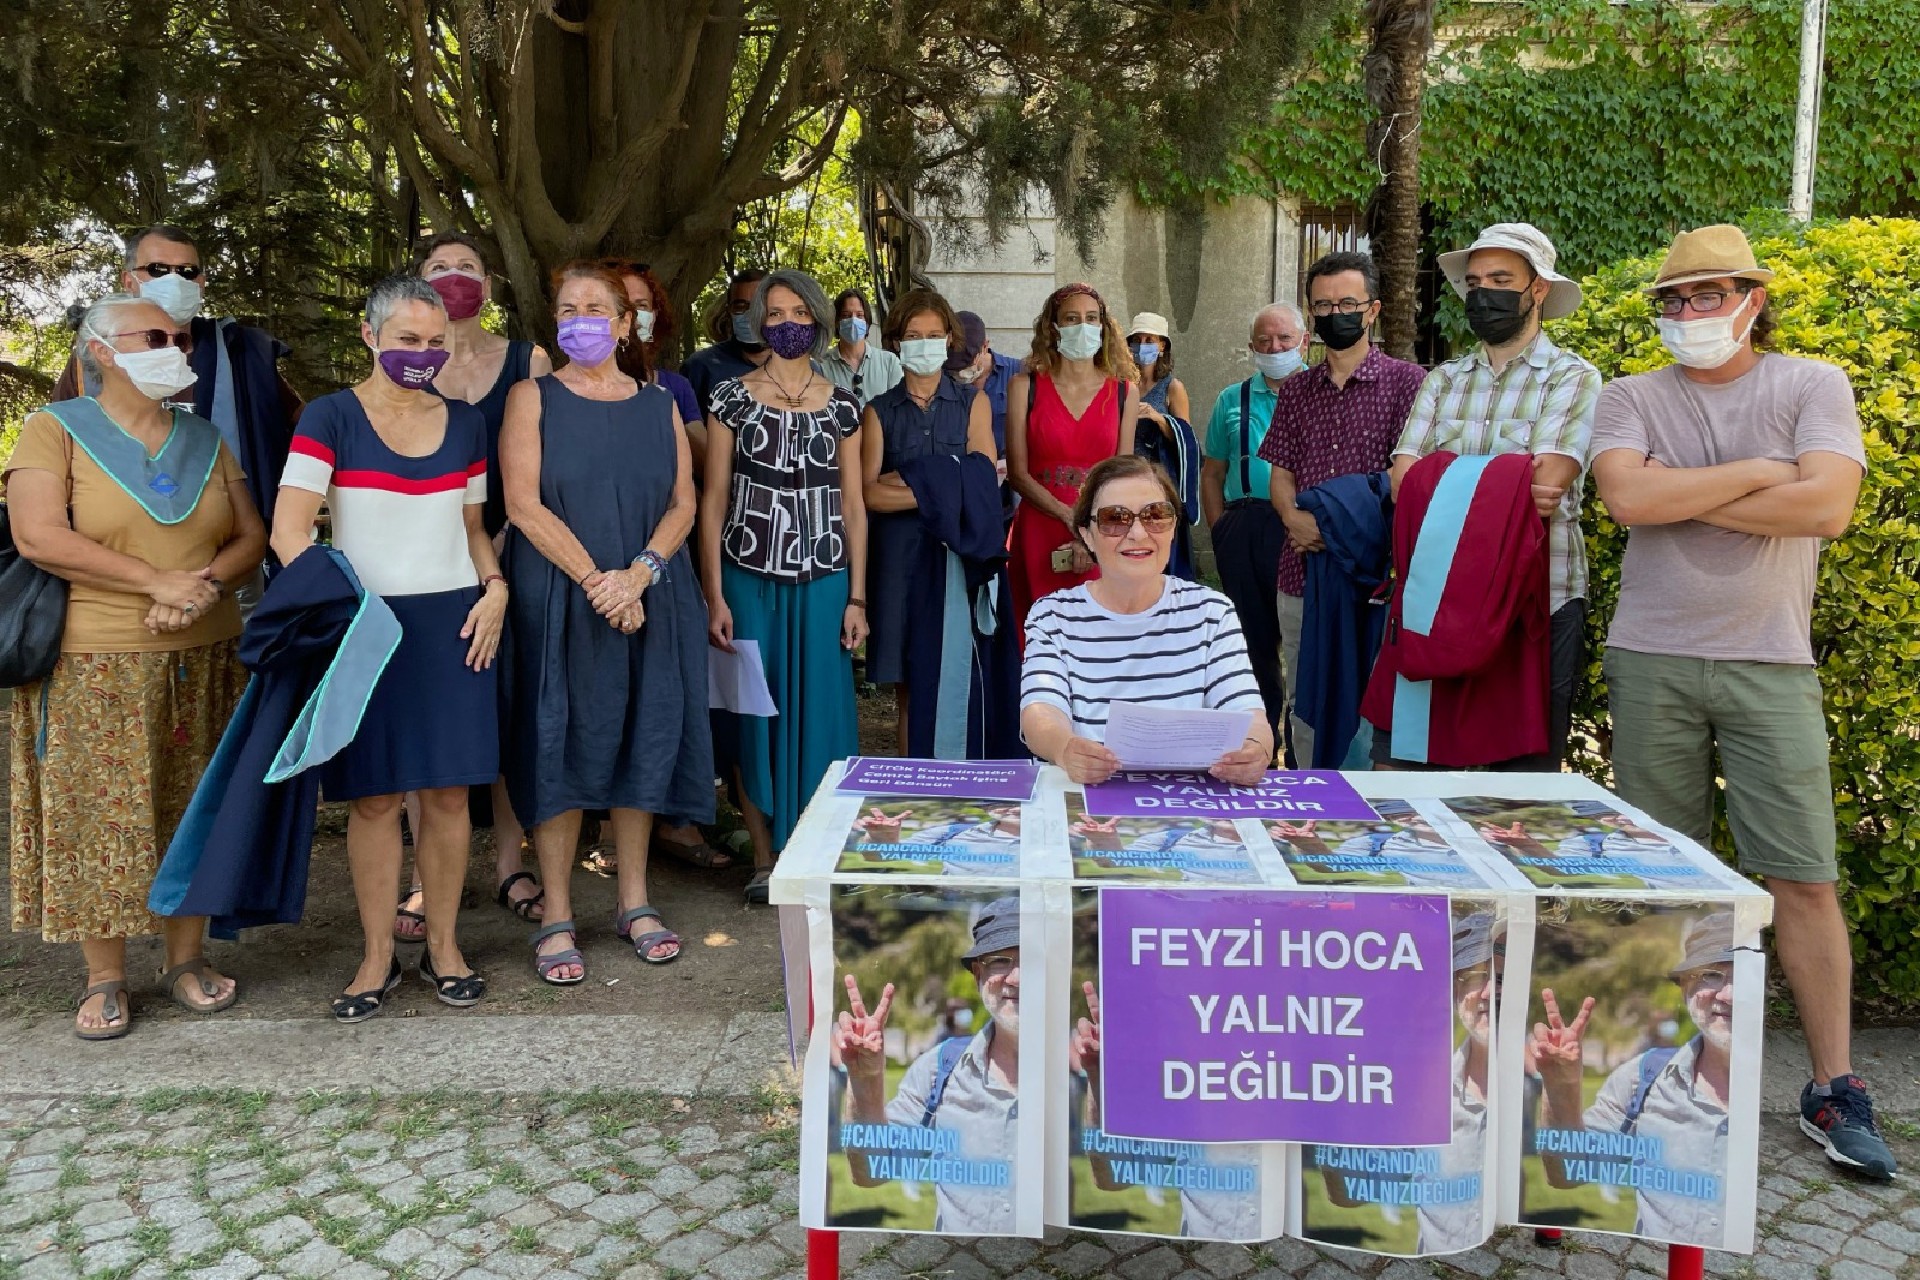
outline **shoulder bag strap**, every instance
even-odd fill
[[[1253,379],[1251,377],[1241,383],[1239,390],[1239,401],[1240,415],[1239,430],[1240,438],[1239,455],[1240,476],[1243,489],[1243,498],[1256,496],[1252,491],[1250,463],[1251,459],[1250,428],[1251,396]]]

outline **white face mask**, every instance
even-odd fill
[[[1656,322],[1659,335],[1674,359],[1683,366],[1700,369],[1718,368],[1728,362],[1741,350],[1758,316],[1757,310],[1736,335],[1735,328],[1737,313],[1683,322],[1675,319],[1659,318]]]
[[[156,350],[129,352],[114,351],[114,364],[123,371],[142,394],[156,401],[164,400],[193,385],[197,380],[188,358],[178,347],[170,345]],[[102,336],[93,333],[93,337],[111,347]]]
[[[177,323],[185,323],[198,314],[202,303],[203,289],[197,281],[187,280],[175,271],[140,282],[138,292],[142,298],[159,306]]]
[[[655,312],[642,309],[634,312],[634,335],[637,342],[645,343],[652,340],[655,323]]]
[[[919,375],[938,373],[948,357],[948,344],[945,338],[903,339],[900,348],[900,357],[903,367],[909,372]]]
[[[1057,346],[1060,355],[1066,359],[1081,360],[1092,359],[1102,350],[1104,335],[1102,326],[1096,322],[1057,326],[1059,335]]]
[[[971,385],[981,376],[978,368],[971,365],[960,370],[953,375],[957,381],[963,385]]]
[[[1253,362],[1258,370],[1264,377],[1277,381],[1285,378],[1303,367],[1304,358],[1298,346],[1290,350],[1275,352],[1253,352]]]

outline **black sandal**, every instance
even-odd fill
[[[384,1005],[385,998],[399,986],[404,975],[397,957],[391,961],[388,977],[380,988],[357,992],[348,992],[331,1000],[333,1019],[342,1024],[351,1024],[365,1021],[376,1015]]]
[[[532,914],[535,909],[542,907],[544,900],[544,889],[540,889],[532,896],[515,900],[510,891],[513,885],[522,880],[537,884],[536,878],[529,872],[523,870],[513,873],[500,882],[496,896],[497,904],[528,923],[542,923]]]
[[[461,976],[441,976],[434,969],[430,950],[422,956],[419,968],[420,977],[435,988],[437,998],[443,1003],[455,1008],[468,1008],[478,1004],[486,994],[486,981],[476,972]]]

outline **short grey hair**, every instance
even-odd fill
[[[198,247],[189,232],[173,224],[155,223],[128,232],[124,240],[124,267],[130,271],[141,265],[139,258],[140,248],[148,238],[157,238],[172,244],[184,245],[195,250],[197,257]]]
[[[1250,331],[1258,326],[1261,318],[1271,313],[1278,313],[1290,317],[1304,333],[1309,327],[1304,314],[1298,306],[1290,302],[1278,301],[1262,307],[1255,314],[1250,324]]]
[[[113,331],[118,313],[133,307],[159,307],[155,303],[136,294],[117,292],[101,298],[86,307],[77,323],[73,355],[87,381],[97,385],[103,376],[103,368],[89,349],[89,342],[98,340],[111,345],[110,335]]]
[[[766,310],[766,299],[772,288],[783,287],[796,294],[806,306],[816,325],[816,336],[810,355],[816,359],[823,358],[834,340],[834,321],[831,306],[822,288],[810,274],[790,269],[780,269],[771,272],[758,283],[746,317],[751,331],[763,338]]]
[[[364,315],[365,322],[377,337],[394,311],[407,302],[419,302],[445,314],[445,304],[439,293],[426,280],[415,274],[392,276],[375,285],[366,300]]]

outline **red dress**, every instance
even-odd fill
[[[1026,434],[1028,472],[1058,500],[1070,507],[1076,502],[1085,474],[1097,463],[1114,455],[1118,450],[1123,383],[1111,377],[1104,382],[1084,412],[1077,418],[1068,410],[1049,375],[1036,372]],[[1080,574],[1055,572],[1050,565],[1053,552],[1072,538],[1066,525],[1023,502],[1016,512],[1009,542],[1013,619],[1017,634],[1024,641],[1025,620],[1033,603],[1041,596],[1077,585],[1097,575],[1097,569]]]

